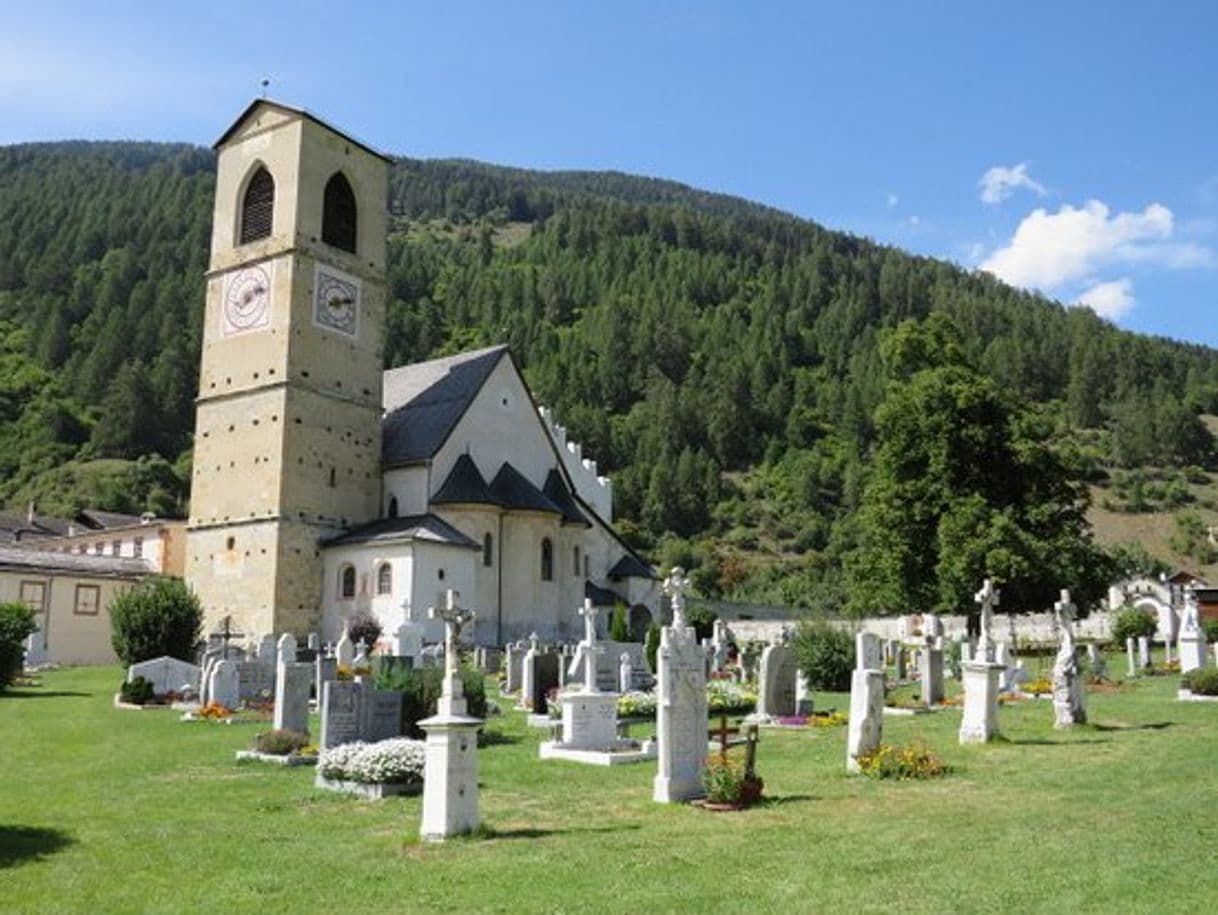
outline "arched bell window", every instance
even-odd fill
[[[270,236],[273,228],[274,180],[266,168],[260,166],[251,178],[246,188],[242,204],[239,244],[244,244]]]
[[[387,516],[392,519],[398,517],[399,513],[399,504],[396,496],[392,496],[389,501],[387,511]]]
[[[322,222],[322,241],[329,245],[356,254],[357,224],[357,210],[355,196],[350,184],[342,172],[337,172],[329,179],[324,190]]]
[[[488,532],[484,534],[482,549],[482,562],[484,567],[491,567],[493,564],[493,548],[494,542],[492,534]]]
[[[384,562],[378,567],[377,582],[377,591],[378,595],[386,595],[392,593],[392,568],[389,562]]]
[[[541,543],[541,552],[540,556],[541,570],[541,579],[544,581],[553,581],[553,546],[552,541],[548,538],[544,538]]]
[[[355,597],[356,591],[356,573],[354,567],[348,564],[343,567],[340,572],[340,578],[339,597],[345,599],[350,599]]]

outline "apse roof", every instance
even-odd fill
[[[424,514],[377,520],[357,527],[323,542],[326,547],[350,545],[373,542],[412,540],[480,549],[479,545],[444,520],[432,514]]]

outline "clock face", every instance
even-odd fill
[[[224,293],[223,312],[225,336],[256,330],[268,325],[270,320],[271,276],[263,266],[253,266],[239,270],[227,277]]]
[[[361,287],[358,279],[318,265],[316,273],[314,299],[314,321],[320,327],[351,337],[357,336]]]

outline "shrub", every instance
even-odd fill
[[[35,615],[26,605],[20,602],[0,603],[0,691],[4,690],[22,670],[24,657],[24,641],[37,630]]]
[[[626,606],[619,602],[614,608],[610,622],[609,633],[610,640],[618,642],[626,642],[631,641]]]
[[[725,804],[738,804],[742,795],[744,779],[742,767],[728,761],[708,760],[703,773],[703,782],[707,792],[707,800],[712,803]]]
[[[1201,621],[1201,624],[1207,643],[1212,644],[1218,642],[1218,619],[1209,619]]]
[[[347,620],[347,631],[352,642],[358,647],[364,641],[370,648],[375,645],[382,635],[383,627],[375,617],[369,614],[361,612],[355,614]]]
[[[1182,678],[1182,685],[1195,694],[1207,696],[1218,696],[1218,668],[1197,668],[1185,674]]]
[[[124,680],[120,686],[119,696],[121,701],[129,704],[144,705],[152,701],[154,697],[154,688],[152,682],[141,676],[137,676],[130,681]]]
[[[318,761],[318,770],[324,778],[377,784],[418,782],[423,779],[425,759],[425,742],[417,740],[398,738],[372,743],[357,742],[321,750]]]
[[[309,736],[303,733],[285,729],[278,729],[258,734],[255,739],[255,749],[262,753],[279,756],[287,756],[299,751],[309,745]]]
[[[647,662],[653,674],[658,673],[658,666],[657,655],[661,637],[661,628],[659,624],[653,621],[648,627],[645,640],[645,653]]]
[[[1157,628],[1157,620],[1154,615],[1141,609],[1130,606],[1124,606],[1117,614],[1112,624],[1112,635],[1117,644],[1123,646],[1128,638],[1149,637],[1153,636]]]
[[[704,639],[709,639],[713,637],[715,620],[719,617],[717,613],[705,607],[688,607],[685,614],[687,624],[693,628],[699,642]]]
[[[413,668],[403,664],[392,663],[382,659],[378,665],[375,674],[376,688],[394,690],[403,693],[402,714],[402,734],[416,738],[424,737],[423,732],[417,726],[417,722],[436,713],[445,669],[441,667]],[[480,671],[463,665],[460,670],[468,711],[471,716],[483,718],[487,711],[487,703],[484,678]]]
[[[804,672],[809,688],[814,690],[845,691],[850,690],[851,676],[855,663],[855,652],[854,639],[849,633],[833,627],[823,620],[806,620],[799,623],[793,643],[793,648],[799,669]]]
[[[110,605],[112,645],[119,658],[128,666],[145,660],[166,656],[186,661],[193,660],[196,646],[200,638],[202,613],[198,599],[181,579],[156,576],[147,579],[115,598]]]
[[[861,773],[873,778],[902,780],[935,778],[945,775],[949,770],[941,757],[920,742],[902,746],[880,745],[874,752],[859,756],[857,760]]]

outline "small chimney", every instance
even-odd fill
[[[36,504],[34,500],[30,500],[27,507],[27,522],[29,525],[33,525],[35,520],[35,516]]]

